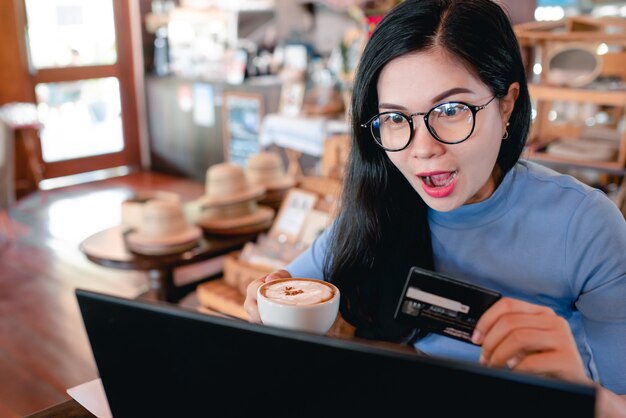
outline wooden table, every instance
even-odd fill
[[[152,256],[136,254],[129,251],[124,243],[123,234],[124,230],[122,226],[116,226],[99,232],[85,239],[80,245],[80,249],[90,261],[102,266],[120,269],[147,271],[150,282],[150,295],[143,295],[169,302],[176,302],[186,294],[194,289],[198,282],[191,283],[184,286],[175,286],[174,281],[174,268],[208,260],[242,248],[248,242],[256,240],[258,233],[241,235],[223,236],[214,236],[204,235],[199,241],[198,245],[186,251],[174,254]]]

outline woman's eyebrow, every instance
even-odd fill
[[[473,93],[473,91],[467,88],[461,87],[454,87],[456,88],[449,89],[434,97],[432,100],[433,103],[439,102],[445,98],[455,94],[464,93]]]
[[[432,103],[435,104],[446,98],[455,94],[466,93],[473,93],[475,92],[467,88],[460,87],[456,87],[447,90],[434,97],[432,100]],[[390,109],[408,111],[408,109],[404,106],[391,103],[379,103],[379,109]]]

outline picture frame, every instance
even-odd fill
[[[303,107],[305,91],[305,84],[302,82],[286,82],[281,88],[279,108],[279,113],[290,116],[297,116],[301,114]]]
[[[262,119],[264,115],[264,99],[262,95],[254,93],[232,92],[224,92],[222,105],[224,161],[234,163],[244,167],[249,156],[258,152],[262,149],[259,141],[259,137]]]

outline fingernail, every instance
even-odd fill
[[[482,365],[486,365],[487,363],[487,361],[483,354],[481,353],[479,360],[479,363]]]
[[[506,363],[507,367],[510,369],[512,369],[517,366],[518,363],[519,365],[519,359],[516,357],[509,359]]]
[[[479,330],[475,329],[472,335],[471,339],[474,344],[479,345],[482,343],[482,334]]]

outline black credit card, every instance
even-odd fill
[[[455,279],[439,273],[416,267],[412,267],[410,271],[395,313],[395,318],[399,321],[416,327],[470,343],[473,331],[481,315],[501,297],[500,293]]]

